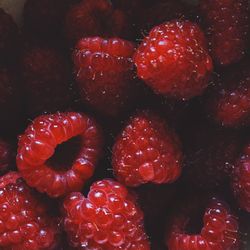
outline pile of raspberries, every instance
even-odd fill
[[[194,4],[178,0],[27,0],[24,6],[22,25],[18,26],[6,10],[0,9],[0,250],[249,250],[250,218],[250,8],[248,0],[201,0]]]

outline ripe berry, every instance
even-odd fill
[[[213,197],[206,209],[203,219],[203,227],[201,230],[200,234],[189,234],[186,230],[186,228],[190,222],[190,212],[185,211],[179,215],[174,217],[169,231],[167,235],[166,243],[169,250],[213,250],[239,250],[239,229],[238,220],[231,212],[226,203],[223,202]],[[185,206],[184,210],[187,208]]]
[[[249,212],[250,212],[250,188],[249,190],[250,184],[250,143],[245,149],[242,155],[235,165],[234,174],[232,180],[232,186],[235,196],[236,197],[241,208]]]
[[[16,24],[10,15],[6,13],[3,9],[0,8],[0,57],[0,61],[6,61],[7,58],[14,56],[16,51],[18,40],[18,29]]]
[[[107,0],[83,0],[79,3],[74,5],[68,12],[66,16],[65,27],[66,36],[71,43],[74,44],[82,38],[92,36],[106,36],[110,37],[115,36],[120,36],[124,37],[127,32],[127,20],[126,16],[123,11],[119,10],[113,9],[112,4]]]
[[[0,232],[0,249],[23,250],[27,249],[34,250],[49,250],[56,249],[57,239],[59,231],[59,226],[56,218],[51,217],[48,213],[48,207],[39,198],[24,182],[16,172],[10,172],[10,173],[0,178]]]
[[[161,183],[169,183],[174,181],[181,175],[182,154],[179,141],[175,133],[169,129],[165,121],[153,113],[143,112],[133,116],[117,139],[113,148],[113,154],[112,163],[115,174],[119,181],[129,186],[138,186],[144,183],[151,182],[160,184]]]
[[[86,199],[81,193],[72,193],[64,202],[65,215],[64,226],[72,246],[87,249],[117,250],[121,249],[126,250],[149,250],[150,248],[147,236],[144,231],[143,220],[143,214],[137,205],[133,196],[129,194],[126,188],[119,183],[112,180],[104,180],[93,183]]]
[[[181,99],[188,99],[194,96],[201,94],[207,86],[212,68],[212,60],[208,54],[205,37],[203,33],[197,25],[188,21],[181,21],[176,20],[159,25],[153,28],[139,47],[134,57],[135,63],[137,67],[137,75],[141,78],[157,93]]]
[[[2,175],[12,169],[15,165],[15,154],[13,149],[11,145],[6,141],[2,139],[0,139],[0,175]]]
[[[69,66],[67,62],[63,56],[56,49],[43,47],[34,46],[34,47],[26,49],[21,59],[21,71],[23,79],[24,88],[26,93],[26,101],[28,112],[33,115],[39,113],[47,111],[51,112],[55,112],[63,109],[69,106],[71,95],[70,97],[69,74]]]
[[[207,36],[209,40],[211,52],[213,58],[217,64],[222,65],[227,65],[239,61],[244,55],[246,51],[247,43],[247,35],[249,27],[249,9],[248,0],[200,0],[200,7],[207,29]]]
[[[75,75],[80,91],[82,101],[88,104],[101,113],[108,115],[116,115],[121,111],[127,107],[133,96],[135,87],[133,80],[133,69],[132,56],[135,50],[134,44],[125,40],[117,38],[105,39],[98,37],[91,38],[84,38],[79,41],[74,52],[73,57],[75,68]]]
[[[64,195],[73,191],[81,190],[85,182],[93,175],[94,169],[101,152],[101,133],[94,120],[83,114],[73,113],[59,113],[37,117],[29,126],[19,140],[17,158],[17,165],[20,172],[27,183],[41,192],[45,192],[52,197],[56,197]],[[58,145],[68,141],[72,138],[76,139],[73,143],[77,146],[78,151],[72,154],[69,148],[61,153],[74,157],[73,159],[67,160],[61,157],[61,160],[52,158]]]
[[[243,62],[243,64],[237,65],[234,69],[230,69],[222,75],[222,83],[217,85],[211,95],[208,99],[208,104],[207,104],[210,114],[215,121],[220,124],[227,127],[233,127],[248,126],[250,123],[250,70],[248,63]]]

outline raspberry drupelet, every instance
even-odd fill
[[[151,112],[147,111],[143,111],[132,117],[116,141],[113,150],[112,163],[114,172],[119,181],[129,186],[138,186],[145,183],[150,182],[161,184],[162,183],[169,183],[175,181],[180,176],[182,169],[182,153],[180,143],[177,136],[167,125],[163,119]]]
[[[211,54],[215,62],[220,65],[228,65],[234,63],[238,61],[243,57],[246,52],[248,40],[249,22],[249,4],[248,0],[200,0],[200,7],[204,22],[207,29],[206,33],[210,44]]]
[[[137,67],[137,74],[142,79],[157,93],[173,97],[179,99],[189,99],[194,96],[200,95],[206,88],[208,84],[213,66],[211,58],[208,53],[206,41],[205,37],[198,25],[189,21],[174,20],[155,27],[151,30],[148,37],[146,37],[135,53],[134,60]]]
[[[234,174],[232,177],[232,188],[236,198],[237,199],[240,206],[240,207],[248,212],[250,212],[250,189],[249,191],[250,183],[250,144],[248,144],[239,160],[235,163]]]
[[[128,190],[118,182],[111,180],[104,180],[93,183],[86,199],[81,193],[73,193],[65,199],[64,204],[65,215],[64,226],[72,246],[82,249],[122,250],[149,250],[150,248],[149,242],[147,236],[144,231],[143,220],[143,213],[137,205],[134,196],[128,193]]]
[[[29,125],[24,134],[20,137],[18,145],[17,162],[17,166],[23,177],[30,186],[35,187],[38,191],[47,193],[50,197],[57,197],[65,195],[73,191],[79,191],[87,180],[93,175],[94,169],[101,154],[102,142],[102,138],[100,129],[92,118],[80,113],[69,112],[71,113],[59,113],[48,115],[43,115],[38,117]],[[55,153],[55,148],[59,145],[72,139],[79,139],[78,150],[69,166],[65,166],[65,162],[60,164],[58,161],[50,159]]]
[[[107,115],[116,115],[125,109],[132,100],[134,95],[135,83],[133,80],[133,67],[132,57],[135,50],[134,44],[128,41],[117,38],[104,39],[99,37],[94,37],[90,38],[84,38],[79,41],[73,54],[73,59],[75,67],[75,76],[80,92],[82,99],[82,101],[101,113]]]
[[[173,217],[171,226],[167,233],[166,242],[169,250],[236,250],[240,250],[239,229],[238,220],[232,213],[228,207],[226,203],[221,201],[216,198],[212,198],[207,207],[203,219],[203,227],[201,230],[200,234],[189,234],[186,232],[186,228],[190,220],[189,214],[184,212],[181,214]]]
[[[58,219],[49,215],[47,205],[41,201],[35,192],[26,185],[17,172],[10,172],[4,176],[0,177],[0,248],[7,250],[28,250],[26,249],[35,250],[56,250],[57,240],[59,233],[59,228]]]

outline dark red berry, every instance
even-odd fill
[[[245,149],[242,155],[238,161],[236,162],[234,170],[234,174],[232,177],[232,187],[236,198],[241,208],[249,212],[250,212],[250,143]]]
[[[175,181],[180,176],[182,168],[182,154],[179,140],[173,131],[169,129],[166,123],[163,119],[152,113],[148,112],[141,112],[131,118],[119,137],[117,139],[113,148],[112,164],[117,179],[129,186],[137,186],[147,182],[159,183],[169,183]]]
[[[0,175],[4,174],[5,173],[14,168],[15,164],[15,154],[14,150],[11,145],[11,144],[6,141],[2,139],[0,139]]]
[[[98,37],[91,38],[85,38],[80,40],[77,45],[73,55],[73,58],[75,66],[75,75],[83,102],[89,105],[100,112],[107,115],[116,115],[127,107],[134,95],[135,87],[135,83],[133,80],[133,69],[132,56],[135,50],[134,44],[128,41],[117,38],[105,39]]]
[[[204,20],[207,30],[206,32],[209,40],[211,52],[213,58],[217,64],[222,65],[227,65],[239,61],[244,55],[246,51],[247,45],[247,35],[249,28],[249,7],[248,0],[200,0],[200,7]]]
[[[185,230],[189,222],[190,224],[190,217],[189,212],[185,211],[186,207],[184,208],[184,212],[176,216],[172,219],[172,223],[167,236],[166,243],[169,250],[235,250],[239,250],[240,248],[238,219],[232,214],[226,203],[223,202],[215,198],[213,198],[207,207],[203,219],[203,227],[201,230],[200,234],[190,234]]]
[[[37,196],[24,182],[16,172],[12,172],[0,178],[0,245],[1,249],[12,250],[23,250],[27,249],[34,250],[49,250],[56,249],[57,239],[59,232],[59,227],[57,218],[51,217],[48,213],[48,206],[40,200]]]
[[[151,31],[139,47],[134,58],[137,69],[138,76],[142,79],[157,93],[181,99],[188,99],[194,96],[201,94],[207,86],[213,66],[212,65],[212,60],[208,54],[205,36],[197,24],[187,21],[174,20],[155,27]]]
[[[104,180],[93,183],[86,199],[81,193],[72,193],[64,202],[65,215],[64,226],[68,234],[72,246],[80,248],[91,249],[113,250],[117,250],[121,249],[126,250],[149,250],[150,248],[147,236],[144,231],[143,220],[143,214],[137,205],[133,196],[129,194],[126,188],[119,183],[112,180]]]
[[[83,114],[73,113],[58,113],[50,115],[44,115],[37,118],[29,125],[24,134],[20,137],[18,145],[17,164],[19,170],[27,183],[41,192],[45,192],[52,197],[56,197],[64,195],[73,191],[79,191],[87,180],[93,175],[94,168],[101,153],[101,133],[99,128],[96,124],[94,120]],[[48,161],[55,153],[55,148],[59,145],[75,137],[79,140],[79,149],[72,161],[72,165],[68,166],[64,161],[61,166],[56,166],[58,162]],[[70,154],[70,151],[64,153]]]
[[[23,78],[23,83],[26,94],[26,101],[28,112],[33,115],[39,113],[47,111],[51,112],[55,112],[62,109],[67,108],[70,104],[71,95],[70,95],[69,72],[69,66],[63,55],[60,52],[53,48],[43,47],[34,46],[25,50],[21,59],[21,71]]]

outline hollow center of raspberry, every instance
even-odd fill
[[[191,215],[188,224],[186,226],[186,232],[191,235],[200,234],[203,227],[203,222],[204,210],[202,209],[198,210],[200,211],[196,211],[192,214]]]
[[[57,170],[66,171],[70,169],[75,161],[77,159],[81,149],[82,143],[81,137],[80,136],[76,136],[65,142],[57,146],[54,154],[51,158],[47,160],[46,164],[55,170]]]

